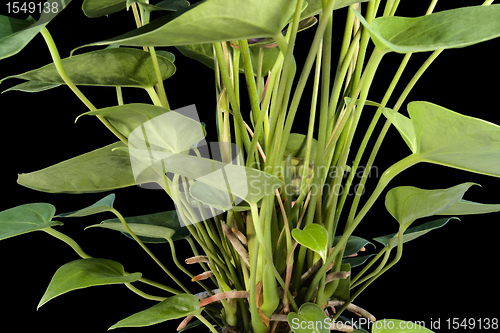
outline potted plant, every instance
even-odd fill
[[[467,237],[448,243],[468,252],[457,273],[464,282],[459,293],[471,297],[482,268],[471,254],[484,254],[489,249],[473,246],[487,235],[488,221],[481,221],[481,235],[471,233],[464,223],[476,223],[469,215],[499,211],[496,198],[480,198],[475,183],[487,186],[498,176],[498,141],[500,126],[478,119],[477,111],[465,105],[490,105],[485,96],[489,84],[478,85],[470,82],[485,80],[489,69],[459,85],[431,64],[449,52],[464,59],[461,71],[468,67],[466,55],[490,56],[500,32],[500,9],[490,1],[474,4],[453,2],[453,8],[443,8],[436,0],[424,5],[395,1],[201,1],[56,1],[10,2],[3,8],[1,46],[3,84],[10,84],[2,99],[15,99],[17,107],[7,115],[23,126],[19,134],[30,141],[12,151],[19,184],[51,195],[18,188],[0,215],[1,253],[28,251],[10,258],[29,261],[30,284],[11,298],[23,297],[22,312],[30,311],[25,299],[41,298],[37,317],[50,317],[43,310],[84,288],[92,299],[103,293],[100,285],[123,285],[140,296],[140,301],[114,286],[117,294],[93,305],[95,311],[117,311],[102,325],[91,323],[93,329],[137,327],[206,330],[261,332],[291,329],[295,332],[325,332],[331,328],[379,331],[387,326],[395,332],[417,322],[427,330],[467,328],[497,329],[498,319],[488,313],[449,312],[426,317],[402,307],[410,274],[426,285],[450,280],[454,275],[433,275],[430,260],[455,260],[433,249],[432,234],[443,232],[433,240],[446,243],[445,225],[461,223]],[[427,258],[405,271],[398,268],[403,248],[424,244],[412,250],[416,258]],[[22,264],[4,263],[4,283],[16,283]],[[387,280],[387,289],[363,291],[382,274]],[[447,299],[432,292],[418,306],[432,306]],[[466,89],[469,96],[446,92],[443,85]],[[77,39],[70,31],[85,23],[84,35]],[[42,231],[62,241],[55,246],[53,239],[30,231]],[[82,229],[81,220],[88,229],[84,238],[73,232]],[[391,320],[393,308],[405,321]],[[155,265],[146,272],[142,267],[147,259]],[[363,315],[365,325],[349,312]],[[490,112],[483,112],[484,119],[494,121]],[[443,176],[437,182],[428,172]],[[447,270],[454,266],[444,262],[440,265]]]

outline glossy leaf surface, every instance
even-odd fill
[[[489,6],[474,6],[459,8],[433,13],[429,15],[412,18],[392,16],[376,18],[370,27],[358,12],[354,12],[364,26],[368,29],[373,40],[378,49],[387,52],[392,51],[400,53],[421,52],[443,49],[464,47],[495,38],[500,36],[500,22],[498,18],[500,14],[500,5],[491,5]]]
[[[406,321],[394,319],[384,319],[382,320],[378,320],[372,324],[373,330],[372,328],[372,333],[435,333],[428,329],[413,322]]]
[[[405,225],[409,224],[419,218],[435,215],[447,209],[456,203],[462,198],[464,194],[475,183],[465,183],[446,189],[430,190],[426,190],[410,186],[403,186],[394,188],[389,191],[386,196],[385,203],[387,209],[391,214],[400,224]]]
[[[46,203],[31,203],[14,207],[0,212],[0,240],[49,227],[57,225],[61,225],[64,223],[53,221],[52,220],[55,213],[55,208],[53,205]]]
[[[77,119],[77,120],[82,116],[86,115],[95,116],[99,115],[105,118],[123,135],[128,138],[130,134],[135,128],[152,119],[169,111],[169,110],[162,107],[148,104],[135,103],[133,104],[128,104],[106,108],[100,109],[95,111],[91,111],[81,114]]]
[[[98,45],[117,44],[131,46],[169,46],[208,43],[223,41],[265,37],[270,37],[281,32],[292,16],[295,8],[295,0],[277,0],[273,1],[263,0],[210,0],[194,4],[187,8],[164,16],[143,27],[117,37],[88,45]]]
[[[309,224],[302,230],[296,228],[292,230],[292,235],[295,240],[302,245],[306,247],[319,254],[323,261],[326,261],[327,248],[328,238],[328,233],[326,229],[322,226],[318,224]]]
[[[113,208],[113,204],[115,199],[115,194],[110,194],[88,207],[75,211],[66,213],[58,214],[57,217],[82,217],[109,211]]]
[[[43,28],[71,2],[71,0],[48,0],[44,2],[44,8],[38,21],[35,21],[31,16],[24,20],[17,19],[2,15],[0,15],[0,60],[16,54],[22,50]],[[50,8],[50,11],[46,12],[45,8]],[[56,8],[55,12],[52,8]]]
[[[154,86],[157,82],[153,63],[149,52],[137,49],[127,48],[120,47],[100,50],[73,56],[68,58],[62,59],[62,64],[67,74],[73,83],[77,85],[96,86],[107,86],[140,87],[145,88]],[[65,84],[53,63],[22,74],[7,77],[2,80],[13,78],[50,83]],[[175,73],[175,66],[170,60],[158,54],[159,67],[164,81]]]
[[[448,223],[450,220],[454,219],[458,220],[458,218],[444,218],[424,223],[415,227],[409,228],[403,233],[403,244],[417,238],[433,230],[441,227]],[[391,234],[374,238],[374,240],[380,242],[385,246],[390,243],[390,248],[395,248],[398,244],[398,237],[396,233]]]
[[[320,306],[314,303],[304,303],[299,309],[298,313],[292,312],[288,313],[287,319],[288,323],[292,329],[296,333],[330,333],[329,325],[323,325],[325,320],[328,321],[327,316]],[[321,322],[321,325],[316,325],[317,322]]]
[[[113,150],[114,148],[125,147],[124,143],[118,142],[57,164],[41,170],[25,174],[20,174],[18,178],[19,184],[35,190],[51,193],[91,193],[107,191],[130,186],[136,185],[132,170],[128,153],[122,150]]]
[[[142,224],[167,228],[176,231],[171,238],[174,241],[186,238],[190,236],[190,232],[186,227],[182,227],[181,225],[176,211],[165,211],[146,215],[127,217],[124,218],[128,224]],[[153,237],[145,237],[137,235],[143,243],[163,243],[168,242],[163,238]],[[100,223],[105,224],[109,223],[112,224],[121,223],[118,218],[111,218]],[[133,239],[128,233],[124,233],[128,238]]]
[[[141,273],[134,273],[125,275],[123,266],[118,262],[106,259],[92,258],[90,259],[81,259],[70,262],[60,267],[54,275],[45,293],[39,303],[38,308],[50,300],[58,296],[73,290],[94,286],[123,283],[136,281],[142,277]]]
[[[142,327],[157,324],[166,321],[180,318],[188,316],[199,315],[203,308],[200,309],[199,305],[199,301],[196,296],[189,294],[180,294],[171,297],[147,309],[132,315],[122,320],[110,327],[110,330],[121,327]]]

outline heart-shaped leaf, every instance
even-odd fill
[[[35,21],[31,16],[24,20],[17,19],[2,15],[0,15],[0,60],[16,54],[22,50],[43,28],[71,2],[71,0],[46,0],[43,5],[43,9],[39,20]],[[51,10],[46,11],[47,7]]]
[[[156,238],[160,237],[166,240],[171,239],[175,231],[175,230],[160,226],[143,224],[131,223],[126,222],[128,226],[136,236],[140,236],[152,238]],[[108,222],[89,226],[85,228],[85,230],[92,227],[100,227],[118,231],[120,231],[123,233],[127,233],[127,229],[125,227],[121,222],[117,223],[110,223]]]
[[[49,227],[57,225],[64,225],[61,222],[51,221],[55,213],[55,208],[53,205],[46,203],[32,203],[30,204],[26,204],[14,207],[0,212],[0,240]]]
[[[474,6],[452,9],[414,18],[391,16],[393,17],[380,17],[375,19],[370,26],[366,21],[357,11],[353,10],[355,14],[369,31],[372,38],[378,49],[387,52],[392,51],[400,53],[421,52],[443,49],[464,47],[495,38],[500,36],[500,22],[498,18],[500,14],[500,5],[492,5],[488,6]]]
[[[403,237],[403,244],[417,238],[435,229],[439,228],[443,226],[453,219],[460,220],[454,216],[453,218],[444,218],[424,223],[415,227],[409,228],[404,232]],[[391,249],[398,245],[398,237],[397,233],[391,234],[374,238],[377,241],[381,243],[385,246],[389,244]]]
[[[326,229],[322,226],[318,224],[308,224],[303,230],[296,228],[292,230],[292,235],[297,242],[306,247],[319,254],[323,261],[326,261],[327,246],[328,240],[328,233]]]
[[[321,307],[314,303],[304,303],[299,309],[298,313],[290,312],[287,317],[287,321],[294,333],[329,333],[330,331],[331,321],[322,309]]]
[[[130,158],[127,151],[114,149],[118,147],[126,147],[123,143],[118,142],[68,160],[38,171],[18,175],[18,184],[37,190],[50,193],[91,193],[107,191],[130,186],[136,185],[130,162]]]
[[[92,205],[82,209],[75,211],[66,213],[58,214],[57,217],[82,217],[91,215],[96,214],[102,212],[107,212],[113,210],[113,205],[115,198],[115,194],[110,194]]]
[[[271,37],[281,32],[292,16],[295,9],[295,0],[235,0],[231,1],[223,0],[212,0],[197,3],[187,8],[166,15],[138,29],[111,39],[86,45],[86,46],[116,44],[131,46],[169,46],[219,42],[220,41],[237,40],[264,37]]]
[[[475,183],[464,183],[447,189],[429,190],[425,190],[410,186],[403,186],[394,188],[389,191],[386,196],[385,203],[387,209],[396,220],[402,225],[406,226],[419,218],[435,215],[447,209],[459,201],[465,193]]]
[[[156,75],[150,74],[155,72],[154,65],[149,52],[137,49],[119,47],[121,48],[112,48],[95,51],[62,59],[62,64],[67,74],[73,83],[77,85],[96,86],[109,86],[138,87],[145,88],[154,86],[157,82]],[[0,81],[11,78],[17,78],[32,81],[60,84],[65,83],[53,63],[43,67],[21,74],[7,77]],[[157,56],[161,75],[163,80],[167,79],[174,74],[176,69],[174,64],[168,59],[160,55]]]
[[[381,319],[383,320],[378,320],[372,323],[372,333],[435,333],[428,329],[413,322],[394,319]]]
[[[139,216],[125,217],[125,219],[128,225],[135,224],[141,224],[161,227],[176,231],[171,237],[172,241],[184,239],[190,236],[189,230],[185,227],[181,227],[177,213],[174,209],[173,211],[168,211]],[[136,234],[143,243],[163,243],[168,242],[163,238],[157,238],[161,236],[151,237],[143,237]],[[117,224],[122,222],[117,218],[113,218],[102,221],[100,227],[104,224]],[[125,235],[131,239],[133,239],[128,233],[124,232]]]
[[[55,297],[73,290],[80,289],[93,286],[124,283],[136,281],[142,277],[141,273],[134,273],[125,275],[123,266],[118,262],[106,259],[92,258],[90,259],[81,259],[70,262],[60,267],[54,275],[45,293],[39,303],[38,308]]]
[[[189,294],[178,294],[167,299],[147,309],[132,315],[120,321],[109,328],[110,330],[121,327],[142,327],[157,324],[166,321],[180,318],[188,316],[194,316],[199,315],[203,309],[199,307],[199,301],[196,296]]]
[[[408,108],[411,120],[402,115],[391,113],[386,110],[384,112],[402,135],[404,137],[412,138],[409,145],[416,158],[420,161],[442,165],[477,173],[500,177],[500,126],[474,117],[465,116],[431,103],[418,101],[409,103]]]
[[[110,122],[113,126],[116,129],[123,135],[128,138],[130,134],[135,128],[152,119],[169,111],[169,110],[159,106],[149,105],[151,104],[134,103],[136,104],[128,104],[106,108],[100,109],[95,111],[91,111],[81,114],[77,119],[77,120],[82,116],[87,115],[102,116]]]

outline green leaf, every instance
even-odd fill
[[[413,322],[394,319],[381,319],[383,320],[378,320],[372,323],[372,333],[435,333],[428,329]]]
[[[142,27],[117,37],[110,39],[86,45],[86,46],[116,44],[132,46],[171,46],[218,42],[223,41],[265,37],[271,37],[281,32],[292,16],[295,8],[295,0],[236,0],[232,1],[222,0],[212,0],[197,3],[189,7],[164,16]]]
[[[50,300],[58,296],[73,290],[80,289],[92,286],[115,284],[133,282],[141,278],[141,273],[134,273],[125,275],[123,266],[118,262],[106,259],[93,258],[89,259],[81,259],[70,262],[60,267],[54,275],[46,291],[38,305],[39,308]]]
[[[121,327],[141,327],[148,326],[174,319],[182,318],[188,316],[193,316],[200,315],[203,308],[200,309],[199,305],[199,301],[196,296],[189,294],[180,294],[171,297],[147,309],[132,315],[120,321],[109,328],[109,330]]]
[[[96,214],[102,212],[107,212],[113,210],[113,205],[115,198],[115,194],[110,194],[105,197],[92,205],[82,209],[75,211],[66,213],[58,214],[57,217],[82,217],[91,215]]]
[[[356,253],[357,253],[364,247],[369,244],[372,245],[374,244],[367,240],[360,237],[354,236],[349,236],[344,252],[343,256],[344,258]],[[333,246],[337,246],[336,245],[341,238],[343,236],[335,236],[333,243]]]
[[[401,135],[403,139],[413,153],[417,153],[418,147],[417,140],[414,127],[412,120],[393,110],[388,108],[384,108],[383,111],[384,114],[391,123],[397,128]]]
[[[285,157],[289,155],[304,160],[305,158],[307,145],[307,136],[302,134],[294,133],[290,133],[288,141],[284,153]],[[310,164],[314,164],[316,156],[317,146],[317,140],[313,138],[311,143]]]
[[[452,206],[436,215],[461,215],[480,214],[500,211],[500,204],[483,204],[475,202],[464,200],[460,200]]]
[[[480,119],[463,115],[431,103],[418,101],[409,103],[408,108],[411,120],[401,115],[392,114],[387,117],[394,124],[403,137],[411,135],[409,121],[411,121],[415,135],[414,144],[409,145],[415,155],[420,161],[442,165],[490,176],[500,177],[500,126]]]
[[[425,190],[410,186],[403,186],[394,188],[389,191],[386,196],[385,203],[387,209],[396,220],[402,225],[407,225],[419,218],[435,215],[447,209],[459,201],[467,190],[473,185],[478,185],[470,182],[458,185],[447,189],[429,190]]]
[[[133,174],[128,153],[122,150],[112,150],[118,147],[125,147],[124,143],[118,142],[57,164],[41,170],[25,174],[20,174],[18,178],[19,184],[35,190],[51,193],[91,193],[107,191],[130,186],[136,185]]]
[[[131,132],[136,128],[146,122],[160,115],[164,114],[170,110],[161,107],[148,104],[136,103],[134,104],[127,104],[118,106],[110,107],[84,113],[77,117],[76,121],[82,116],[86,115],[95,116],[99,115],[104,117],[106,119],[123,135],[128,138]]]
[[[82,9],[84,13],[87,17],[94,18],[103,16],[118,12],[125,9],[127,0],[84,0],[82,5]]]
[[[322,13],[322,0],[307,0],[305,1],[309,4],[301,14],[301,18],[305,18]],[[346,7],[356,3],[360,3],[370,1],[368,0],[336,0],[334,6],[334,10]]]
[[[0,15],[0,60],[14,55],[21,51],[45,26],[69,4],[72,0],[46,0],[43,8],[50,8],[51,10],[47,13],[43,9],[40,18],[37,22],[30,16],[25,20],[17,19],[2,15]],[[55,7],[55,11],[51,9]]]
[[[14,207],[0,212],[0,240],[6,239],[11,237],[57,225],[64,225],[61,222],[51,221],[55,213],[55,208],[53,205],[46,203],[32,203],[30,204],[26,204]]]
[[[176,230],[166,228],[161,226],[142,224],[130,223],[126,223],[135,235],[140,236],[152,238],[156,238],[160,237],[164,239],[171,239]],[[127,230],[121,222],[117,223],[109,223],[109,222],[105,224],[98,224],[89,226],[85,228],[85,230],[91,227],[100,227],[118,231],[126,234]]]
[[[375,19],[370,27],[365,19],[356,11],[352,10],[364,26],[368,29],[373,40],[378,49],[387,52],[392,51],[400,53],[421,52],[443,49],[464,47],[492,39],[500,36],[500,22],[498,18],[500,14],[500,5],[491,5],[489,6],[474,6],[452,9],[414,18],[400,17],[380,17]]]
[[[415,227],[409,228],[403,233],[403,244],[417,238],[435,229],[439,228],[443,226],[453,219],[460,220],[453,216],[452,218],[443,218],[424,223]],[[397,233],[391,234],[374,238],[374,240],[380,242],[385,246],[389,243],[391,249],[398,245],[398,238],[399,238]]]
[[[138,2],[145,10],[149,12],[156,11],[176,11],[187,7],[191,4],[185,0],[168,0],[162,1],[154,5],[142,2],[141,0],[127,0],[126,2],[127,10],[131,4]]]
[[[4,93],[8,91],[20,91],[33,93],[35,92],[39,92],[51,89],[60,86],[60,84],[49,83],[43,82],[33,81],[29,81],[17,85],[5,90],[5,91],[1,92]]]
[[[287,321],[294,333],[329,333],[330,331],[329,327],[331,322],[321,307],[314,303],[304,303],[299,309],[298,313],[290,312],[287,317]]]
[[[328,233],[326,229],[322,226],[318,224],[309,224],[302,230],[296,228],[292,230],[292,235],[297,242],[306,247],[319,254],[324,263],[326,261],[327,249],[328,237]]]
[[[173,210],[172,211],[168,211],[139,216],[125,217],[127,224],[140,224],[149,225],[167,228],[176,231],[171,237],[172,241],[188,238],[190,234],[189,230],[185,227],[182,227],[179,221],[177,211]],[[164,238],[152,237],[145,237],[137,235],[143,243],[165,243],[167,242]],[[103,224],[112,224],[121,223],[118,218],[111,218],[100,223]],[[133,239],[126,231],[124,234],[131,239]]]
[[[342,264],[349,264],[351,268],[355,267],[360,266],[366,262],[370,257],[375,256],[375,254],[369,254],[371,255],[361,256],[360,256],[345,258],[342,259]]]
[[[62,59],[62,64],[67,74],[73,83],[77,85],[96,86],[109,86],[138,87],[145,88],[154,86],[157,82],[153,62],[149,52],[137,49],[127,48],[120,47],[95,51]],[[50,83],[65,84],[53,63],[25,73],[4,78],[0,82],[9,78],[13,78]],[[168,59],[160,55],[158,55],[158,62],[163,81],[174,74],[176,69],[174,64]]]

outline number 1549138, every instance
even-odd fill
[[[59,10],[59,2],[47,2],[43,3],[29,2],[18,2],[14,1],[12,2],[7,2],[6,7],[7,5],[7,10],[8,14],[29,13],[31,14],[36,13],[57,13]]]

